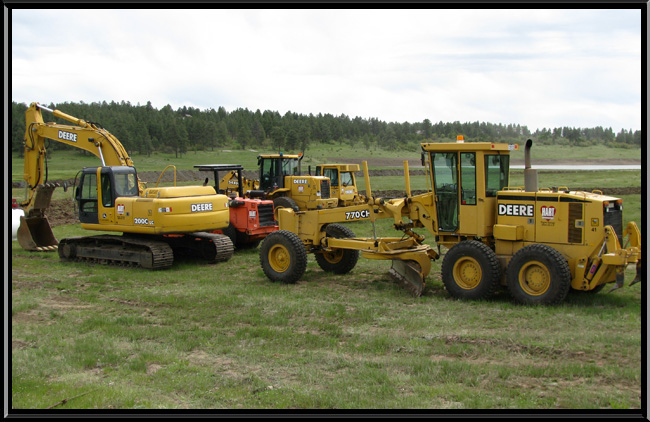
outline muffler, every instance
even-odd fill
[[[532,146],[532,139],[527,139],[525,146],[525,159],[524,180],[525,192],[537,192],[538,188],[537,171],[531,168],[531,163],[530,150]]]

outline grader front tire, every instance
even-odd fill
[[[538,244],[533,244],[520,249],[513,257],[508,266],[506,276],[509,291],[512,297],[517,303],[529,305],[553,305],[561,303],[566,297],[571,285],[571,277],[570,268],[565,258],[556,250],[546,245]]]
[[[307,262],[307,253],[304,245],[301,239],[295,234],[289,231],[283,230],[278,230],[268,235],[264,240],[260,248],[260,259],[262,268],[266,276],[273,282],[281,282],[290,284],[295,283],[300,279],[306,270]]]

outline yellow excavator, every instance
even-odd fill
[[[229,227],[228,196],[217,194],[212,186],[181,186],[148,188],[138,177],[132,160],[118,139],[98,124],[74,117],[58,110],[53,110],[33,102],[26,111],[26,129],[24,143],[24,175],[26,193],[24,201],[20,203],[25,213],[21,220],[17,235],[20,246],[29,251],[58,251],[61,260],[75,260],[134,266],[155,269],[171,267],[175,253],[201,257],[210,262],[226,261],[232,256],[234,248],[228,236],[209,232]],[[67,238],[57,242],[45,214],[50,204],[53,191],[59,185],[48,182],[47,153],[45,145],[48,139],[91,152],[101,160],[102,166],[82,169],[74,198],[81,227],[88,230],[121,232],[121,235],[105,234]],[[66,125],[43,121],[42,109],[74,124]]]

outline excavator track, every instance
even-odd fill
[[[211,263],[215,263],[228,261],[232,256],[234,252],[234,246],[230,238],[226,235],[206,232],[195,232],[183,236],[170,238],[176,240],[170,244],[175,249],[182,248],[198,254],[205,260]]]
[[[172,248],[164,241],[127,236],[111,235],[98,235],[94,236],[73,237],[62,239],[59,243],[58,252],[61,260],[68,261],[80,261],[94,263],[127,266],[137,266],[151,270],[170,268],[175,257]]]
[[[198,257],[210,263],[224,262],[230,259],[234,252],[234,246],[231,240],[225,235],[203,232],[197,232],[189,234],[168,236],[105,235],[74,237],[62,239],[59,243],[58,252],[61,260],[125,266],[134,266],[152,270],[168,268],[172,266],[175,255],[182,255]]]

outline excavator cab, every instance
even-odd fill
[[[75,193],[75,200],[78,206],[80,223],[98,224],[99,209],[113,208],[115,205],[115,199],[119,197],[134,197],[139,195],[138,190],[137,175],[134,167],[124,166],[107,166],[103,167],[83,168],[80,183]]]

